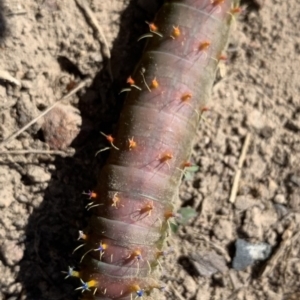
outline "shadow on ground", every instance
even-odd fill
[[[57,158],[54,163],[55,167],[42,204],[34,210],[29,219],[24,239],[26,247],[25,254],[20,266],[20,271],[17,280],[23,284],[23,292],[17,299],[39,300],[46,299],[78,299],[78,293],[73,291],[79,284],[78,280],[64,280],[64,276],[60,271],[67,270],[68,266],[77,266],[82,252],[78,251],[72,256],[72,251],[79,245],[77,241],[78,235],[78,230],[82,229],[87,225],[88,214],[84,209],[86,202],[82,192],[93,188],[96,183],[96,179],[98,172],[106,158],[107,154],[95,157],[95,153],[99,150],[99,145],[103,144],[103,137],[99,135],[100,130],[106,132],[113,132],[116,123],[124,100],[117,96],[127,77],[131,74],[143,48],[143,43],[137,43],[137,38],[148,29],[145,20],[152,20],[157,7],[152,4],[152,12],[147,11],[147,5],[143,6],[143,1],[133,0],[121,16],[120,31],[118,36],[113,45],[111,64],[114,81],[111,81],[106,67],[97,75],[92,84],[80,98],[80,109],[83,117],[93,124],[93,129],[89,133],[84,145],[75,145],[76,153],[73,157],[63,158]],[[0,27],[5,26],[0,15]],[[7,295],[8,298],[13,295]]]

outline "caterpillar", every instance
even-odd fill
[[[149,23],[149,32],[139,38],[148,40],[141,59],[134,73],[127,79],[127,86],[122,92],[128,93],[115,136],[103,133],[111,147],[111,152],[107,162],[101,171],[99,183],[95,189],[88,193],[90,201],[86,207],[93,212],[88,229],[81,231],[79,237],[83,242],[78,248],[84,248],[79,272],[70,267],[66,277],[77,277],[80,283],[78,288],[82,293],[82,299],[92,299],[105,300],[114,299],[125,300],[142,298],[157,299],[164,286],[159,280],[159,260],[164,254],[164,240],[169,236],[169,221],[175,217],[175,203],[179,182],[189,162],[193,139],[210,95],[219,63],[224,58],[223,51],[226,46],[231,24],[238,10],[238,0],[171,0],[165,2],[157,14],[153,22]]]

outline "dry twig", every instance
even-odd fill
[[[238,166],[234,179],[233,183],[229,200],[230,203],[234,203],[235,201],[238,190],[238,187],[241,175],[242,169],[250,143],[251,135],[252,134],[248,133],[245,139],[241,154],[239,159]]]
[[[263,271],[260,276],[261,277],[266,277],[270,275],[275,267],[282,256],[286,252],[287,248],[291,246],[300,236],[300,232],[295,233],[295,225],[296,224],[292,223],[291,224],[284,232],[282,236],[282,240],[277,250],[273,256],[269,259]]]
[[[0,150],[0,155],[6,155],[4,154],[11,155],[15,155],[34,154],[42,154],[55,155],[59,155],[63,157],[69,156],[74,154],[74,152],[72,151],[66,152],[68,151],[50,150],[43,150],[30,149],[26,150]]]

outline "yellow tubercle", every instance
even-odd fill
[[[97,286],[97,281],[95,280],[91,280],[87,282],[87,286],[90,288],[98,287]]]

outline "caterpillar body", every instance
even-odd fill
[[[100,180],[95,190],[89,193],[91,202],[87,206],[94,211],[87,231],[79,233],[85,253],[82,258],[80,271],[69,269],[67,277],[71,276],[80,278],[78,290],[82,291],[83,299],[108,300],[112,299],[125,300],[142,298],[159,299],[153,292],[159,293],[163,286],[159,281],[158,266],[160,257],[164,254],[164,240],[169,234],[169,220],[175,216],[174,207],[179,183],[190,156],[192,142],[211,91],[217,69],[227,42],[230,27],[238,4],[236,0],[175,0],[165,2],[157,14],[153,23],[149,23],[149,32],[142,37],[148,39],[144,53],[134,73],[128,80],[127,97],[122,111],[116,136],[106,136],[112,147],[110,156],[100,175]]]

